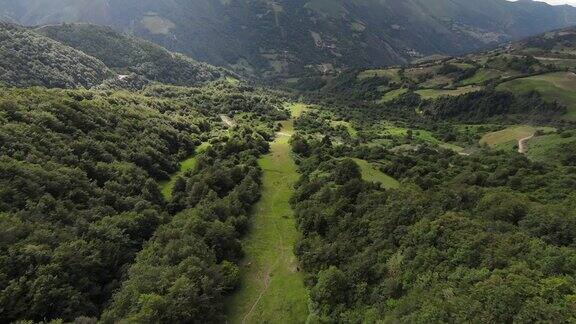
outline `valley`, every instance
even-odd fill
[[[576,322],[576,31],[576,9],[533,2],[416,0],[396,1],[338,0],[116,1],[24,0],[17,3],[0,0],[0,19],[29,25],[0,22],[0,322],[13,323],[566,323]]]

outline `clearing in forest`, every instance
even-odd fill
[[[163,181],[159,183],[160,190],[163,196],[167,200],[171,200],[172,196],[172,191],[175,184],[178,178],[184,175],[184,173],[196,166],[197,158],[197,154],[199,154],[208,148],[210,145],[207,141],[196,148],[194,155],[186,159],[180,163],[180,169],[175,173],[171,175],[169,180]]]
[[[534,135],[537,129],[533,127],[529,126],[513,126],[500,131],[489,133],[483,136],[480,141],[480,144],[485,144],[491,147],[496,148],[504,148],[508,146],[512,147],[518,144],[521,139],[528,138]]]
[[[387,92],[380,100],[381,103],[389,102],[395,99],[408,92],[408,89],[406,88],[399,88],[401,89],[392,90]]]
[[[366,181],[378,182],[382,183],[383,187],[387,189],[394,189],[400,187],[400,183],[395,179],[382,172],[376,168],[369,162],[361,159],[352,159],[357,163],[361,170],[363,179]]]
[[[479,69],[473,76],[469,78],[462,81],[461,82],[462,85],[477,85],[485,83],[487,81],[493,80],[502,77],[503,72],[495,69]]]
[[[480,144],[484,145],[485,144],[493,148],[502,149],[510,149],[519,146],[520,153],[526,153],[527,149],[526,147],[527,143],[533,139],[537,131],[540,131],[547,134],[556,132],[556,129],[552,127],[535,127],[524,125],[520,126],[513,126],[500,131],[492,132],[484,135],[480,140]]]
[[[282,122],[283,128],[271,146],[271,152],[260,160],[260,165],[263,171],[262,197],[255,207],[249,232],[243,241],[245,257],[241,264],[241,286],[230,298],[227,305],[227,317],[229,323],[304,323],[308,315],[308,294],[304,284],[303,274],[299,272],[297,259],[293,252],[298,235],[296,224],[289,200],[293,193],[294,186],[299,177],[296,166],[291,156],[291,147],[288,141],[293,132],[293,120]],[[291,105],[292,114],[295,118],[304,111],[305,105]]]
[[[334,127],[343,126],[346,130],[348,134],[352,137],[356,137],[358,133],[357,131],[350,122],[346,121],[338,120],[340,121],[331,121],[331,126]]]
[[[473,92],[482,90],[483,87],[473,85],[469,85],[455,89],[424,89],[416,91],[423,99],[435,99],[444,96],[457,96]]]

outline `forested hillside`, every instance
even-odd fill
[[[535,36],[522,41],[504,45],[489,51],[475,53],[458,57],[432,57],[406,65],[364,70],[351,70],[334,77],[318,76],[291,79],[283,84],[290,88],[307,92],[311,95],[325,100],[356,105],[360,103],[386,109],[391,106],[400,106],[405,109],[396,110],[396,114],[411,115],[415,118],[419,116],[434,119],[476,123],[489,121],[530,122],[574,121],[576,117],[576,98],[573,90],[576,85],[576,29],[572,27]]]
[[[221,1],[203,0],[181,1],[123,0],[73,1],[69,0],[1,0],[0,13],[6,19],[28,25],[41,25],[65,22],[87,22],[111,25],[120,30],[130,32],[201,61],[231,68],[246,74],[269,77],[303,75],[310,73],[328,73],[348,67],[367,67],[401,63],[432,54],[456,54],[479,49],[504,41],[528,36],[576,23],[576,9],[568,6],[552,6],[534,1],[510,2],[506,0],[398,0],[388,1],[366,0],[281,0],[277,1],[263,0],[249,1],[243,0]]]
[[[576,179],[572,168],[556,167],[534,163],[520,155],[485,151],[470,158],[447,150],[430,147],[400,151],[358,145],[334,145],[327,138],[317,139],[317,130],[308,123],[299,123],[299,139],[293,142],[294,151],[299,153],[302,177],[292,201],[302,237],[295,248],[302,267],[308,274],[313,321],[362,323],[375,321],[420,323],[471,322],[475,321],[496,323],[573,322],[576,312],[575,254],[576,222]],[[362,177],[360,166],[348,157],[367,159],[402,183],[400,190],[386,190]]]
[[[40,85],[51,87],[69,88],[74,87],[84,87],[89,88],[97,85],[114,74],[101,61],[48,38],[14,25],[0,22],[0,84],[23,87]]]
[[[192,86],[227,77],[238,77],[230,71],[195,61],[181,54],[171,52],[153,43],[118,33],[110,28],[92,25],[67,25],[51,26],[38,29],[31,29],[7,23],[0,22],[0,84],[19,87],[34,86],[44,86],[50,88],[78,88],[125,89],[140,90],[148,83],[157,82],[175,85]]]
[[[115,93],[79,90],[1,89],[0,116],[0,238],[0,295],[1,321],[61,319],[71,321],[78,317],[98,317],[110,305],[105,318],[114,321],[121,319],[158,322],[189,322],[201,318],[214,322],[223,315],[219,310],[224,294],[238,285],[235,264],[241,255],[240,235],[246,231],[249,207],[258,197],[259,169],[254,160],[267,150],[267,143],[275,126],[273,120],[286,116],[276,98],[253,89],[219,83],[201,88],[152,87],[141,93]],[[190,155],[201,142],[210,142],[212,147],[200,156],[197,167],[178,181],[171,201],[165,201],[156,182],[166,179],[178,169],[179,161]],[[241,127],[226,132],[218,114],[232,113],[256,115],[258,119],[249,118]],[[155,297],[147,303],[141,303],[152,291]],[[119,287],[112,305],[109,300]]]
[[[200,63],[180,54],[172,53],[161,47],[149,42],[116,32],[111,28],[94,25],[82,24],[67,24],[56,26],[49,26],[37,29],[38,32],[63,44],[70,46],[98,59],[119,74],[125,75],[133,73],[154,81],[177,85],[195,85],[203,82],[215,80],[228,74],[224,69],[218,69],[207,64]]]

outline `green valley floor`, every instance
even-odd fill
[[[275,141],[271,145],[271,153],[261,159],[260,164],[263,170],[263,188],[261,201],[256,205],[251,221],[250,232],[243,241],[246,256],[241,264],[241,287],[230,299],[227,306],[228,323],[304,323],[308,315],[308,296],[303,279],[303,274],[299,272],[297,259],[293,252],[298,233],[289,200],[293,192],[294,185],[299,177],[296,166],[291,156],[290,137],[293,132],[293,120],[285,122]],[[291,107],[294,117],[304,109],[300,104]]]

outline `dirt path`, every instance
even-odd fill
[[[534,138],[535,135],[531,135],[531,136],[523,138],[518,141],[518,152],[522,154],[526,154],[527,150],[526,142],[533,138]]]
[[[233,127],[236,126],[236,122],[231,118],[225,115],[220,115],[220,117],[225,124],[229,127]]]
[[[296,224],[289,200],[293,193],[295,184],[299,177],[296,166],[292,158],[289,140],[293,132],[293,120],[283,122],[282,130],[277,133],[277,137],[271,144],[271,152],[258,162],[263,170],[262,198],[257,204],[251,217],[250,231],[243,241],[245,257],[240,266],[241,274],[241,287],[227,301],[226,310],[228,323],[305,323],[308,313],[308,297],[303,278],[303,274],[298,271],[298,263],[293,251],[298,235]]]

